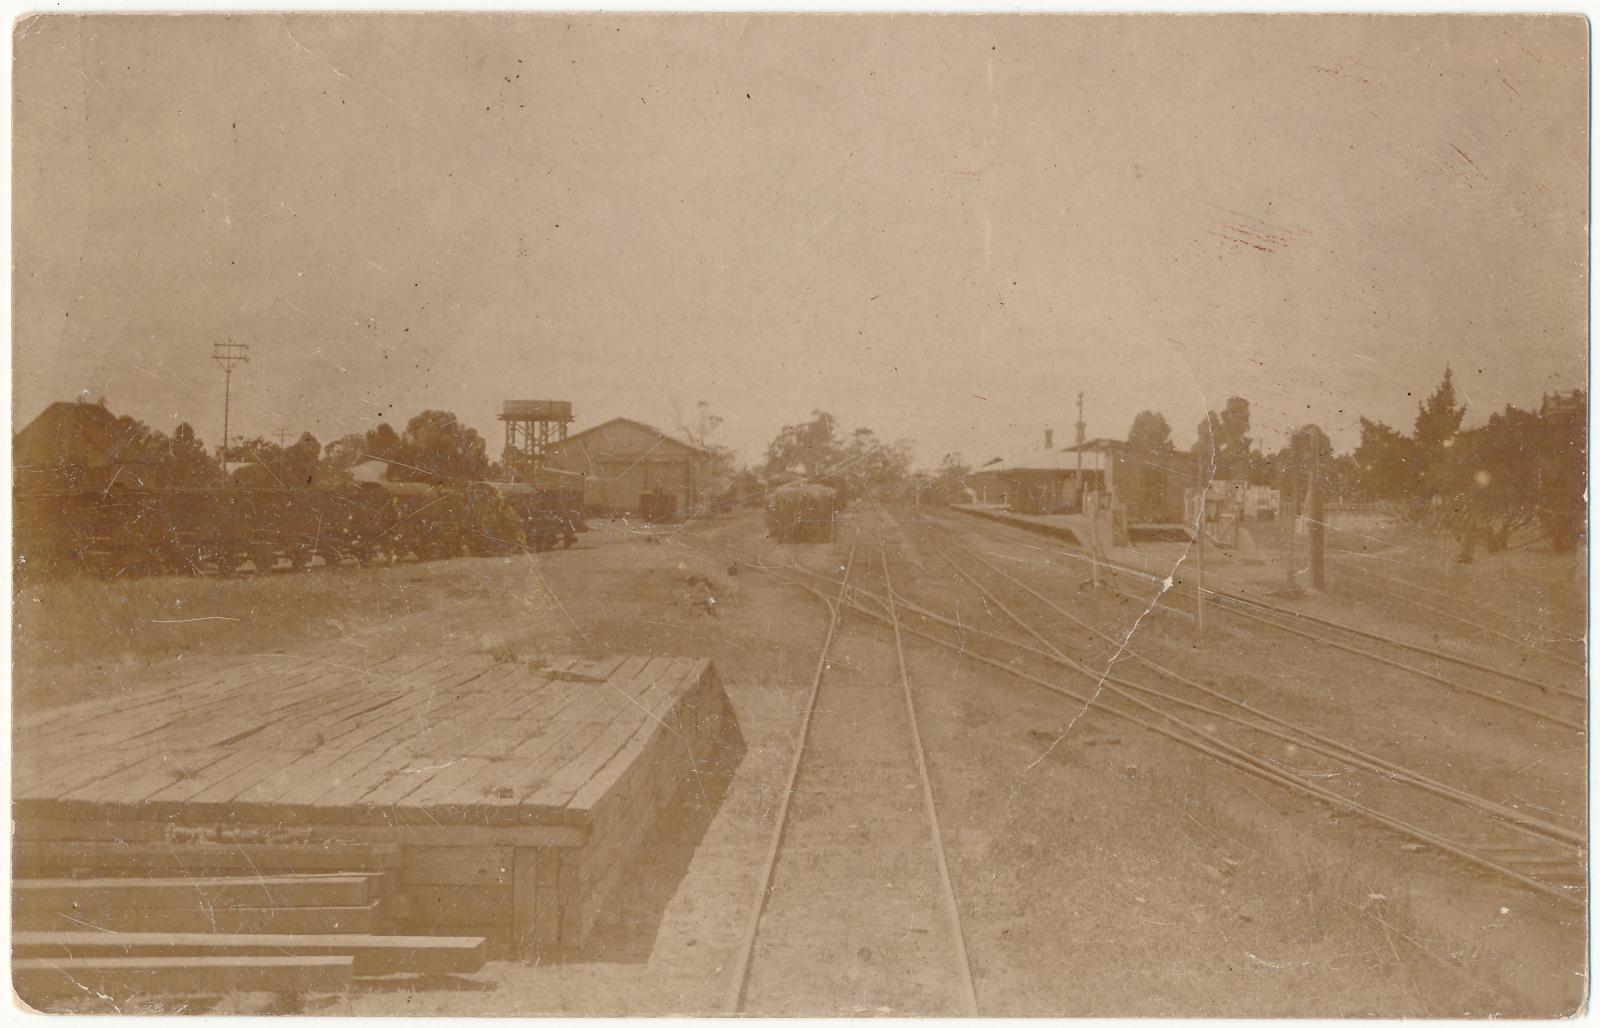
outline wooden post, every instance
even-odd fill
[[[1286,563],[1286,587],[1292,591],[1296,586],[1296,570],[1295,565],[1296,549],[1295,536],[1299,517],[1298,513],[1291,515]]]
[[[1093,512],[1089,512],[1086,504],[1083,509],[1089,516],[1090,545],[1092,576],[1092,588],[1097,591],[1099,587],[1099,575],[1098,566],[1101,556],[1098,529],[1098,501]]]
[[[1312,434],[1312,464],[1308,495],[1309,518],[1308,539],[1310,550],[1311,587],[1319,591],[1325,588],[1324,548],[1325,544],[1324,523],[1324,511],[1322,493],[1318,483],[1320,462],[1320,432]]]
[[[1205,474],[1203,457],[1197,454],[1198,480],[1196,532],[1198,581],[1196,587],[1196,631],[1198,636],[1203,636],[1204,628],[1204,566],[1205,524],[1209,486]]]

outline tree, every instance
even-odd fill
[[[166,480],[168,484],[179,487],[197,487],[214,484],[218,476],[217,466],[206,453],[203,442],[198,439],[192,427],[186,422],[178,425],[169,443]]]
[[[1198,436],[1193,452],[1197,454],[1209,477],[1226,480],[1248,478],[1251,466],[1250,410],[1248,400],[1235,396],[1228,399],[1221,414],[1211,411],[1198,427]]]
[[[402,438],[399,457],[388,457],[397,464],[391,470],[392,477],[402,480],[482,480],[487,476],[490,465],[485,441],[475,430],[464,426],[454,414],[444,411],[426,410],[409,420]]]
[[[336,467],[350,467],[366,459],[367,439],[365,433],[349,433],[326,444],[323,457]]]
[[[838,438],[836,418],[818,409],[810,421],[784,427],[768,448],[765,472],[768,479],[785,474],[797,474],[809,480],[834,487],[847,499],[861,496],[892,497],[910,471],[912,444],[907,440],[900,440],[891,445],[883,444],[869,428],[856,428],[847,441]]]
[[[1130,428],[1127,439],[1130,449],[1139,454],[1153,454],[1172,450],[1171,437],[1171,428],[1164,416],[1151,410],[1145,410],[1137,414]]]
[[[839,463],[842,447],[836,435],[836,419],[825,411],[814,410],[810,421],[784,427],[768,447],[765,470],[768,477],[786,472],[797,472],[808,478],[814,478]]]
[[[403,447],[403,440],[388,422],[380,422],[375,428],[367,431],[365,435],[363,460],[368,459],[393,460],[398,458]]]
[[[924,502],[936,504],[970,503],[974,497],[966,481],[972,471],[959,454],[946,454],[935,472],[931,477],[927,489],[923,496]]]
[[[1330,439],[1316,424],[1306,424],[1292,432],[1286,444],[1273,458],[1272,463],[1278,469],[1280,494],[1296,506],[1308,494],[1310,483],[1314,475],[1325,498],[1335,494],[1332,480],[1335,474],[1336,465]]]
[[[1552,548],[1558,552],[1569,552],[1577,548],[1583,538],[1587,514],[1586,485],[1586,458],[1587,400],[1586,391],[1577,390],[1570,397],[1558,396],[1555,403],[1547,397],[1539,412],[1544,429],[1544,437],[1540,452],[1542,467],[1539,502],[1539,519]]]
[[[1418,484],[1417,450],[1414,441],[1381,421],[1371,421],[1362,416],[1360,420],[1360,441],[1353,454],[1356,465],[1355,484],[1360,493],[1373,499],[1398,502],[1407,500],[1416,493]]]
[[[1457,405],[1451,370],[1447,365],[1441,383],[1419,407],[1413,434],[1417,480],[1417,501],[1428,502],[1442,495],[1452,484],[1453,476],[1449,451],[1454,445],[1466,410],[1465,405]]]
[[[309,486],[315,478],[321,452],[321,445],[311,433],[307,432],[301,435],[297,442],[284,449],[282,453],[283,469],[280,473],[286,487],[302,487]]]
[[[899,440],[891,445],[882,444],[870,428],[858,428],[852,434],[837,463],[835,475],[844,483],[846,492],[850,497],[867,496],[883,500],[893,498],[910,472],[913,446],[908,440]]]
[[[717,436],[725,420],[712,412],[708,403],[703,400],[697,402],[694,416],[686,419],[680,411],[675,418],[680,432],[690,443],[708,452],[710,456],[708,476],[712,478],[730,478],[737,472],[739,463],[733,450],[717,442]]]

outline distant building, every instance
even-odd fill
[[[1543,417],[1558,416],[1569,417],[1584,417],[1587,412],[1587,396],[1584,390],[1576,389],[1569,392],[1557,392],[1543,396],[1539,413]]]
[[[1080,511],[1085,491],[1105,491],[1115,460],[1106,453],[1089,449],[1081,453],[1064,449],[1047,449],[986,465],[979,471],[988,483],[998,484],[1001,498],[995,500],[1023,513],[1059,513]]]
[[[1231,480],[1213,479],[1206,483],[1204,493],[1205,501],[1210,508],[1210,519],[1233,517],[1245,520],[1273,520],[1281,516],[1281,495],[1279,489],[1269,486],[1251,484],[1242,479]],[[1184,490],[1184,523],[1192,522],[1198,518],[1202,489],[1195,487]]]
[[[619,417],[546,445],[545,453],[549,466],[583,474],[586,479],[586,504],[591,511],[640,511],[641,497],[648,493],[663,493],[674,497],[678,513],[692,512],[715,498],[710,491],[712,453],[643,423],[627,418]]]
[[[110,483],[122,464],[116,452],[119,439],[117,419],[102,403],[58,402],[50,405],[16,435],[13,442],[13,463],[16,489],[21,490],[48,488],[70,489],[102,489]]]
[[[1082,511],[1086,494],[1111,495],[1127,521],[1133,523],[1175,523],[1182,515],[1185,489],[1192,484],[1193,472],[1188,455],[1174,450],[1151,455],[1138,453],[1124,441],[1097,437],[1074,446],[1054,447],[1052,433],[1045,432],[1045,449],[1011,458],[996,457],[977,468],[966,479],[977,503],[1000,505],[1026,513],[1076,513]]]

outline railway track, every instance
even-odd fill
[[[1062,696],[1080,706],[1080,717],[1096,714],[1131,722],[1235,769],[1345,813],[1364,818],[1407,838],[1409,846],[1425,847],[1556,899],[1582,905],[1586,878],[1585,836],[1581,827],[1532,814],[1427,776],[1286,718],[1247,705],[1221,691],[1132,652],[1126,643],[1088,623],[1028,584],[926,524],[918,542],[948,565],[959,580],[978,593],[995,626],[988,630],[919,604],[900,593],[874,590],[848,578],[837,580],[795,567],[785,572],[839,590],[837,603],[887,627]],[[1061,683],[1063,670],[1081,680],[1075,688]],[[1092,656],[1081,651],[1089,637],[1100,644]],[[1076,653],[1056,640],[1080,639]]]
[[[1341,555],[1365,561],[1358,571],[1341,578],[1368,591],[1432,613],[1470,629],[1476,633],[1509,642],[1537,656],[1574,668],[1585,668],[1582,658],[1584,640],[1580,637],[1554,633],[1546,625],[1526,619],[1504,609],[1491,607],[1462,596],[1403,578],[1385,574],[1372,566],[1374,562],[1369,554],[1350,552]],[[1566,647],[1567,653],[1557,652],[1556,646]]]
[[[1524,673],[1490,665],[1385,633],[1367,631],[1335,619],[1206,586],[1207,611],[1222,613],[1239,620],[1403,672],[1413,677],[1517,712],[1537,720],[1581,734],[1587,733],[1587,697],[1584,691],[1558,685]],[[1067,550],[1052,550],[1056,554],[1098,566],[1102,585],[1155,613],[1192,621],[1198,583],[1171,581],[1165,576]],[[1022,531],[1000,525],[1001,532]]]
[[[856,615],[848,594],[877,568],[882,595],[896,595],[885,547],[861,541],[851,543],[841,580],[826,591],[799,583],[829,606],[829,620],[805,702],[795,750],[787,772],[751,918],[742,935],[727,1006],[729,1013],[793,1013],[814,1009],[822,996],[845,1007],[817,1012],[978,1015],[977,993],[942,839],[939,819],[898,622],[891,613],[886,623],[893,646]]]
[[[1586,732],[1587,698],[1583,692],[1386,634],[1368,631],[1344,622],[1206,586],[1207,609],[1220,611],[1233,617],[1404,672],[1413,677],[1525,714],[1532,718],[1582,734]],[[1171,598],[1187,598],[1192,609],[1198,583],[1180,583],[1170,586],[1153,574],[1122,566],[1101,564],[1112,577],[1132,579],[1155,591],[1138,594],[1116,586],[1110,587],[1135,600],[1189,617],[1188,611],[1172,607]]]

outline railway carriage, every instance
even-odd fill
[[[836,538],[838,518],[841,508],[837,491],[828,487],[812,484],[792,483],[773,490],[768,495],[765,521],[771,535],[780,542],[831,542]]]

